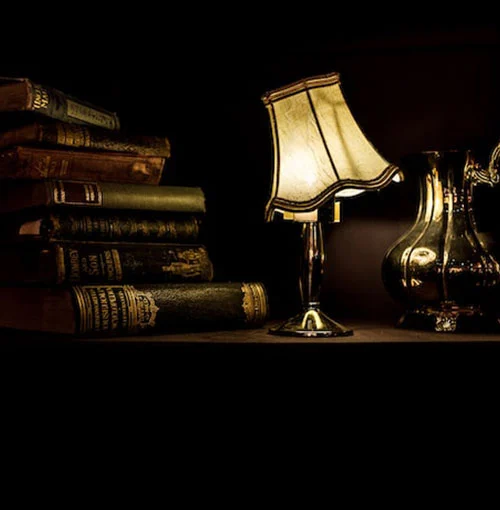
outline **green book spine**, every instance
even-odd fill
[[[184,213],[206,213],[205,198],[202,188],[196,187],[172,186],[154,186],[150,185],[107,182],[52,180],[13,180],[2,182],[0,188],[0,213],[16,212],[20,210],[44,206],[55,207],[84,207],[89,208],[164,211]]]
[[[27,78],[14,78],[0,77],[0,111],[32,111],[47,117],[65,122],[88,125],[93,125],[112,130],[120,130],[120,122],[117,114],[87,101],[77,98],[50,86],[38,84]]]
[[[200,215],[138,211],[134,212],[124,211],[107,212],[102,210],[74,209],[61,209],[43,214],[28,215],[24,218],[19,215],[10,215],[0,222],[0,238],[2,243],[33,239],[42,239],[46,241],[59,240],[148,242],[195,243],[199,239],[202,219]]]
[[[210,281],[213,277],[213,267],[206,248],[202,245],[157,243],[56,242],[51,243],[35,242],[27,242],[3,246],[0,252],[0,283],[5,284],[63,285],[70,284],[125,283],[193,282]]]
[[[177,329],[261,327],[268,318],[269,310],[265,286],[259,282],[242,283],[226,282],[216,283],[205,283],[138,285],[73,286],[71,290],[74,306],[76,322],[76,333],[85,336],[114,336],[162,333]]]

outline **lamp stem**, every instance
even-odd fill
[[[304,222],[302,228],[303,252],[301,261],[300,280],[300,288],[302,303],[305,310],[313,308],[319,308],[321,282],[323,273],[324,254],[323,231],[321,223],[316,220],[311,222]]]
[[[287,336],[312,337],[325,337],[348,336],[353,334],[352,330],[340,324],[333,320],[320,310],[320,291],[323,272],[323,264],[325,259],[322,226],[320,221],[303,221],[302,232],[303,250],[301,260],[299,283],[303,308],[302,312],[276,327],[269,330],[271,334]]]

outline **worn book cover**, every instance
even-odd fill
[[[155,186],[140,184],[134,184],[88,181],[48,180],[6,180],[0,183],[0,213],[16,213],[25,209],[49,207],[54,208],[75,208],[79,207],[97,209],[106,209],[164,211],[180,213],[206,213],[205,195],[201,187],[169,186]]]
[[[193,244],[155,243],[90,242],[82,241],[57,241],[46,243],[39,240],[2,245],[0,252],[0,284],[57,285],[76,283],[92,284],[97,283],[172,282],[209,281],[213,280],[213,266],[205,246]]]
[[[40,288],[0,287],[0,299],[4,304],[0,309],[0,327],[90,337],[113,337],[129,335],[149,335],[173,332],[180,329],[185,330],[253,328],[262,327],[269,316],[269,306],[265,286],[259,282],[203,282],[199,283],[179,283],[119,285],[76,285],[65,288]]]
[[[59,209],[55,208],[38,211],[29,211],[25,214],[12,214],[4,215],[0,222],[0,244],[32,239],[39,239],[47,241],[59,240],[107,241],[196,243],[200,237],[200,232],[203,218],[202,214],[175,213],[152,211],[104,210],[87,208],[70,207]]]
[[[170,141],[167,137],[130,134],[119,131],[113,131],[102,128],[53,121],[48,123],[34,122],[16,127],[12,126],[0,132],[0,150],[17,146],[43,146],[55,148],[98,151],[117,152],[171,158],[171,146]]]
[[[25,77],[0,77],[0,112],[32,112],[43,117],[60,120],[66,122],[87,125],[93,125],[112,130],[120,130],[120,122],[117,114],[90,102],[72,96],[53,87],[36,83]]]
[[[153,185],[158,185],[161,179],[166,159],[162,157],[150,156],[112,152],[95,152],[71,150],[63,150],[18,146],[0,151],[0,179],[62,179],[130,183],[137,183]]]

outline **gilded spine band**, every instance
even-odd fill
[[[64,181],[59,180],[55,181],[47,181],[46,185],[49,191],[49,195],[55,205],[68,205],[91,206],[96,206],[101,207],[103,204],[103,198],[101,186],[98,182],[72,181]]]
[[[242,289],[243,298],[242,305],[244,310],[247,323],[261,323],[268,316],[267,302],[268,304],[267,297],[264,287],[261,283],[242,283]]]
[[[228,328],[255,328],[263,325],[268,316],[267,296],[263,284],[257,283],[226,282],[228,283],[170,284],[139,284],[127,285],[111,284],[79,285],[71,288],[75,310],[76,332],[82,335],[118,335],[152,333],[163,333],[178,330],[221,327]]]
[[[77,321],[76,332],[83,335],[91,333],[126,334],[143,332],[154,328],[156,324],[156,318],[159,308],[150,292],[144,292],[130,285],[122,285],[118,286],[72,286],[72,291],[77,313]]]
[[[199,238],[200,228],[200,220],[194,216],[166,218],[156,217],[141,217],[137,215],[108,215],[97,213],[93,215],[74,212],[70,214],[51,214],[48,220],[44,221],[44,234],[56,239],[109,240],[173,242],[194,242]]]
[[[83,284],[109,284],[125,282],[196,282],[211,281],[213,277],[213,266],[205,247],[201,245],[183,245],[164,243],[111,243],[67,242],[51,242],[52,252],[42,256],[41,267],[52,267],[55,263],[55,283],[59,285],[64,283]],[[47,273],[53,274],[50,270],[42,269],[39,277],[43,282]]]

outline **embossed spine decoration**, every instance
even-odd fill
[[[112,215],[108,216],[102,215],[79,214],[75,212],[70,214],[53,214],[41,220],[40,233],[45,238],[62,240],[66,239],[104,241],[142,241],[151,242],[155,241],[162,242],[195,242],[199,237],[201,220],[195,216],[188,215],[184,217],[166,218],[141,217]]]
[[[87,126],[62,122],[52,122],[47,124],[36,122],[16,127],[12,126],[8,130],[0,132],[0,150],[17,146],[39,146],[74,149],[87,149],[96,151],[115,152],[170,158],[171,154],[171,147],[170,140],[164,136],[140,135],[126,133],[122,131],[112,131],[93,126]]]
[[[135,184],[103,182],[58,180],[5,180],[0,187],[0,213],[10,213],[32,208],[44,206],[66,207],[68,205],[109,209],[155,211],[160,211],[172,213],[188,213],[193,214],[206,213],[205,195],[202,189],[198,187],[170,186],[155,186]]]
[[[480,241],[477,233],[473,207],[473,188],[479,184],[493,185],[498,183],[497,160],[493,156],[487,169],[483,170],[470,151],[432,151],[423,153],[413,158],[420,182],[420,197],[419,210],[413,227],[393,244],[385,254],[382,266],[382,278],[387,291],[397,301],[402,303],[406,309],[398,324],[402,327],[422,329],[433,329],[439,332],[447,332],[493,326],[494,322],[490,308],[495,291],[500,281],[500,266],[495,258]]]
[[[262,323],[265,319],[268,313],[267,298],[265,289],[263,285],[259,283],[242,283],[243,303],[242,303],[246,318],[246,322],[251,323]]]
[[[113,152],[97,152],[26,147],[14,147],[0,152],[0,179],[61,179],[90,181],[99,181],[159,185],[165,164],[165,158]]]
[[[70,96],[54,88],[41,85],[26,81],[31,100],[26,109],[41,113],[55,119],[80,124],[88,124],[111,130],[116,130],[120,129],[120,123],[117,114],[106,110],[90,103]]]
[[[200,328],[205,329],[225,327],[232,328],[262,326],[269,315],[267,296],[263,283],[257,282],[247,283],[197,283],[154,285],[95,285],[75,286],[71,287],[76,319],[76,333],[83,336],[93,336],[97,335],[112,336],[166,332],[187,326],[191,329]]]
[[[164,243],[148,243],[55,241],[48,243],[41,241],[28,241],[4,245],[0,251],[0,283],[50,284],[49,285],[151,282],[152,283],[171,282],[204,282],[213,280],[213,266],[207,251],[204,245]]]
[[[77,310],[77,333],[83,335],[90,333],[131,334],[154,329],[156,316],[159,310],[151,293],[146,291],[141,291],[130,285],[121,286],[74,286],[72,290]]]

